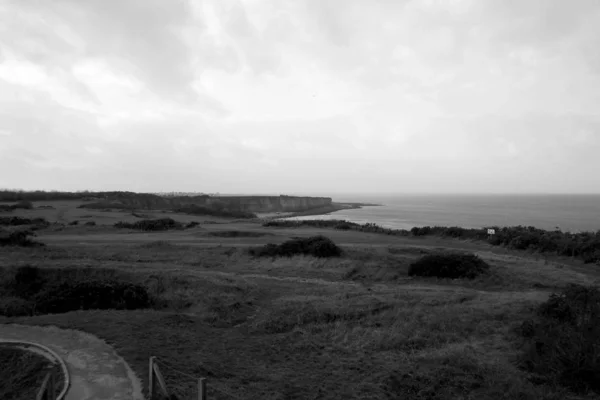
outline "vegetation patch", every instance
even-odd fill
[[[28,225],[32,225],[40,227],[44,227],[49,225],[49,223],[46,219],[42,218],[33,218],[33,219],[18,217],[0,217],[0,225],[5,226],[15,226]]]
[[[421,227],[415,227],[410,230],[384,228],[373,223],[359,224],[342,220],[273,220],[262,224],[266,227],[297,227],[306,226],[322,228],[329,228],[390,235],[395,236],[413,236],[417,237],[432,236],[448,237],[469,240],[485,241],[495,246],[500,246],[517,250],[525,250],[578,258],[587,263],[595,263],[600,265],[600,234],[596,232],[582,232],[576,233],[557,231],[547,231],[530,226],[492,227],[495,231],[494,235],[489,236],[487,228],[475,229],[456,227],[427,226]]]
[[[30,239],[30,236],[35,236],[35,233],[27,230],[18,230],[20,231],[4,232],[0,231],[0,246],[20,246],[25,247],[44,246],[44,244]]]
[[[138,221],[132,223],[120,221],[114,225],[117,228],[133,229],[137,230],[148,231],[164,231],[174,229],[181,229],[184,227],[181,223],[174,220],[170,218],[162,218],[160,219],[150,219]]]
[[[13,316],[61,313],[82,309],[133,309],[148,308],[152,303],[145,287],[124,279],[112,270],[92,270],[49,268],[42,269],[32,266],[23,266],[16,268],[2,269],[0,277],[0,286],[2,293],[0,300],[0,315]]]
[[[235,210],[230,210],[225,208],[219,207],[209,207],[194,205],[189,205],[175,209],[176,212],[184,213],[192,215],[207,215],[220,217],[224,217],[246,219],[250,219],[258,217],[254,213]]]
[[[23,200],[11,205],[0,205],[0,211],[12,211],[18,209],[33,209],[33,204],[29,201]]]
[[[248,250],[252,256],[263,257],[290,257],[296,255],[310,255],[316,257],[339,257],[342,253],[341,248],[336,245],[332,240],[321,235],[305,238],[301,238],[289,240],[281,244],[268,244],[264,246]]]
[[[527,338],[527,347],[520,360],[520,366],[532,374],[538,382],[562,385],[577,393],[585,393],[592,391],[600,395],[600,290],[596,287],[571,284],[560,292],[552,294],[549,300],[539,306],[535,320],[527,320],[520,326],[520,333]]]
[[[442,278],[459,279],[463,278],[472,279],[489,271],[489,265],[483,260],[474,254],[462,253],[442,253],[425,255],[409,266],[408,276],[435,277]]]
[[[238,237],[254,237],[273,236],[273,234],[264,232],[242,231],[220,231],[216,232],[210,232],[209,234],[210,236],[221,237],[233,238]]]

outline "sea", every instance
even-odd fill
[[[397,229],[407,229],[424,226],[457,226],[467,228],[484,228],[492,226],[531,226],[547,230],[559,230],[573,233],[585,231],[596,232],[600,230],[600,194],[582,194],[568,195],[564,194],[532,195],[408,195],[373,195],[357,194],[355,195],[331,196],[335,202],[355,202],[380,204],[380,206],[366,206],[359,209],[343,210],[324,215],[309,216],[290,218],[296,220],[319,219],[325,220],[340,219],[362,224],[367,223],[374,223],[383,227]]]

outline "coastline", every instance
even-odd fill
[[[356,209],[360,209],[364,207],[381,206],[381,204],[363,203],[341,203],[334,202],[329,206],[316,208],[298,212],[281,213],[258,213],[257,215],[260,220],[270,220],[287,218],[322,215],[327,215],[337,211]]]

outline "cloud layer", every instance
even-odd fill
[[[600,63],[600,2],[587,0],[570,3],[559,0],[403,0],[345,1],[207,0],[202,1],[126,0],[118,2],[59,0],[48,2],[5,1],[0,7],[0,91],[0,187],[32,189],[103,190],[307,193],[368,192],[599,192],[600,185]]]

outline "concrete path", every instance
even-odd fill
[[[45,327],[8,324],[0,324],[0,339],[19,340],[38,343],[46,346],[55,352],[65,361],[71,377],[71,386],[66,395],[65,400],[143,400],[140,381],[122,358],[116,353],[112,347],[102,340],[92,335],[82,332],[71,330],[65,330],[54,327]]]

